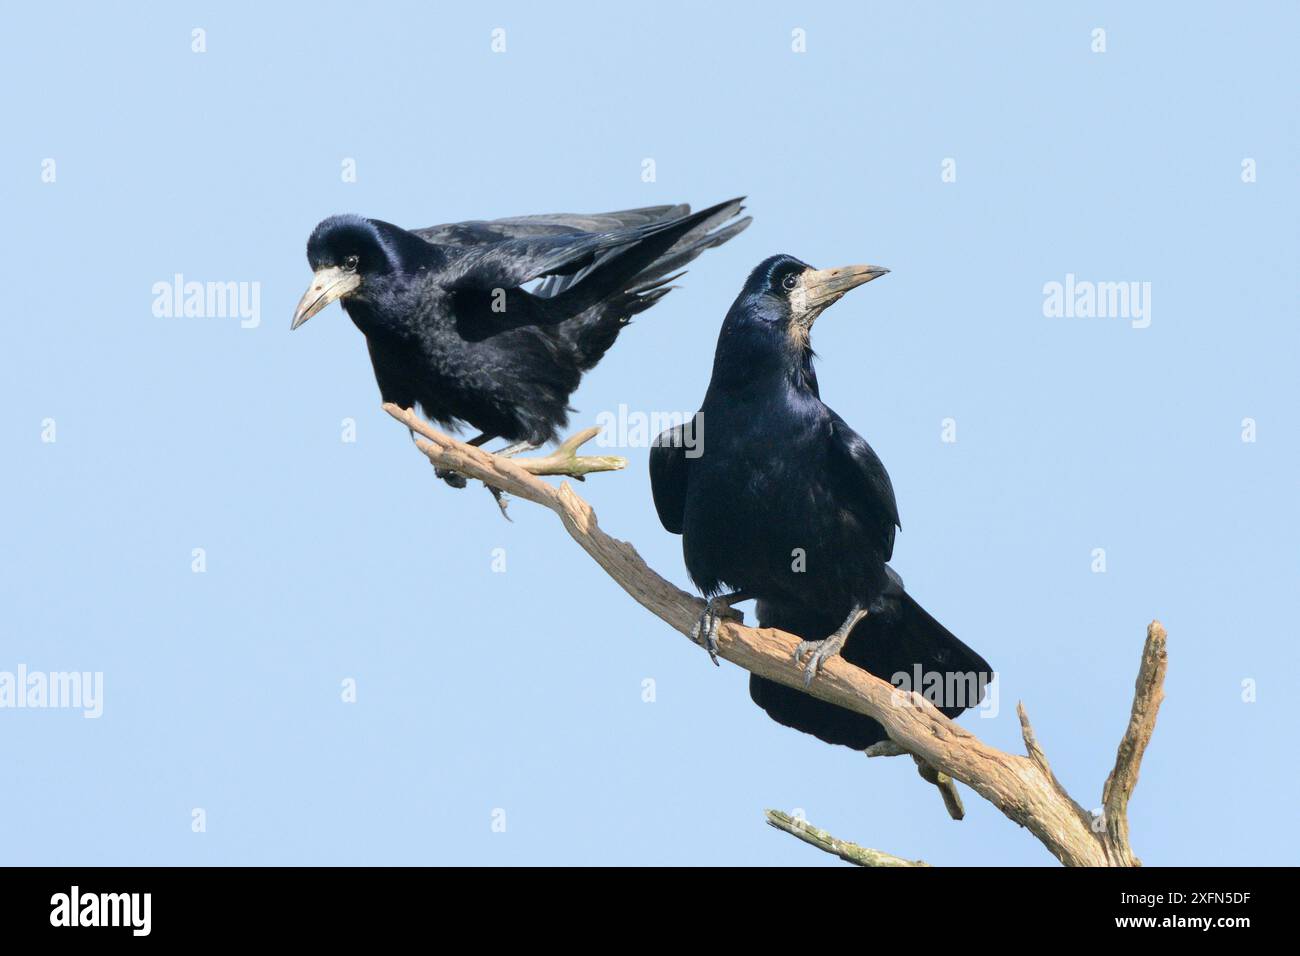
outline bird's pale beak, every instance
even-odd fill
[[[333,302],[356,289],[361,281],[358,274],[335,266],[323,268],[317,271],[309,288],[300,301],[295,311],[291,326],[291,331]]]
[[[819,313],[839,299],[849,291],[882,275],[886,274],[891,270],[879,266],[862,264],[819,270],[809,270],[803,274],[804,307],[808,310]]]
[[[863,264],[820,270],[808,269],[802,275],[799,283],[790,295],[792,319],[789,325],[789,333],[793,342],[800,348],[807,348],[811,327],[821,313],[852,289],[889,272],[885,267]]]

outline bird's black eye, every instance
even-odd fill
[[[356,255],[348,255],[344,261],[344,267],[347,271],[352,272],[356,271],[359,263],[359,257]]]
[[[797,275],[794,273],[788,273],[782,280],[782,287],[788,291],[794,289],[797,284]]]

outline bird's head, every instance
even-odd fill
[[[336,300],[345,300],[386,276],[416,270],[434,251],[434,247],[417,236],[389,223],[350,215],[337,215],[322,221],[313,231],[307,243],[307,259],[314,273],[312,282],[295,311],[291,326],[291,331]]]
[[[720,350],[731,340],[748,343],[748,350],[752,352],[754,340],[759,340],[800,364],[810,352],[810,329],[820,314],[854,288],[887,273],[888,269],[873,265],[855,265],[819,270],[789,255],[776,255],[765,260],[752,272],[724,322]]]

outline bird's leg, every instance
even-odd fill
[[[535,450],[540,446],[524,441],[511,444],[493,453],[495,456],[508,458]]]
[[[862,605],[854,604],[844,622],[829,637],[816,641],[802,640],[795,650],[794,655],[796,662],[800,661],[805,654],[811,652],[806,666],[804,682],[806,687],[810,685],[820,666],[839,653],[855,625],[869,613]]]
[[[732,605],[749,599],[750,595],[743,591],[736,591],[729,594],[716,596],[708,600],[704,609],[693,628],[690,636],[692,641],[703,646],[716,666],[720,666],[717,656],[718,643],[717,635],[721,621],[725,616],[743,622],[743,614],[733,609]]]
[[[525,441],[513,443],[491,454],[496,456],[507,458],[536,449],[538,446]],[[489,485],[485,485],[493,496],[503,516],[507,521],[512,521],[508,514],[509,497],[504,492]],[[484,438],[486,441],[486,436],[479,436]]]
[[[462,489],[467,487],[467,478],[452,470],[441,468],[434,465],[435,476],[454,488]],[[494,438],[491,434],[483,433],[467,441],[466,444],[477,447]],[[412,440],[415,441],[415,432],[411,431]]]

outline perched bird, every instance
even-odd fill
[[[804,681],[810,684],[821,665],[836,654],[888,681],[898,672],[948,675],[947,689],[966,676],[972,692],[941,700],[915,686],[950,717],[977,703],[991,674],[988,664],[924,611],[904,589],[902,581],[888,565],[900,525],[893,487],[885,468],[868,443],[820,400],[809,333],[818,315],[849,291],[889,271],[869,264],[819,270],[784,254],[767,259],[754,270],[725,318],[718,341],[710,384],[696,420],[660,434],[650,452],[650,471],[655,507],[666,530],[680,535],[690,578],[710,600],[697,626],[698,639],[714,654],[719,620],[738,602],[756,597],[760,624],[794,632],[802,638],[795,660],[808,656]],[[751,676],[751,697],[777,721],[831,742],[862,749],[886,737],[878,722],[759,676]],[[683,429],[697,426],[696,440],[688,444]]]
[[[429,418],[448,428],[467,423],[481,433],[470,442],[479,445],[497,437],[534,447],[553,440],[567,423],[569,400],[583,373],[599,361],[629,321],[666,295],[680,269],[705,250],[727,241],[749,225],[749,217],[739,218],[741,198],[692,213],[687,205],[653,207],[591,215],[559,214],[456,223],[415,230],[346,214],[321,221],[308,239],[307,256],[315,277],[292,318],[293,330],[336,299],[365,336],[382,400],[406,408],[418,404]]]

